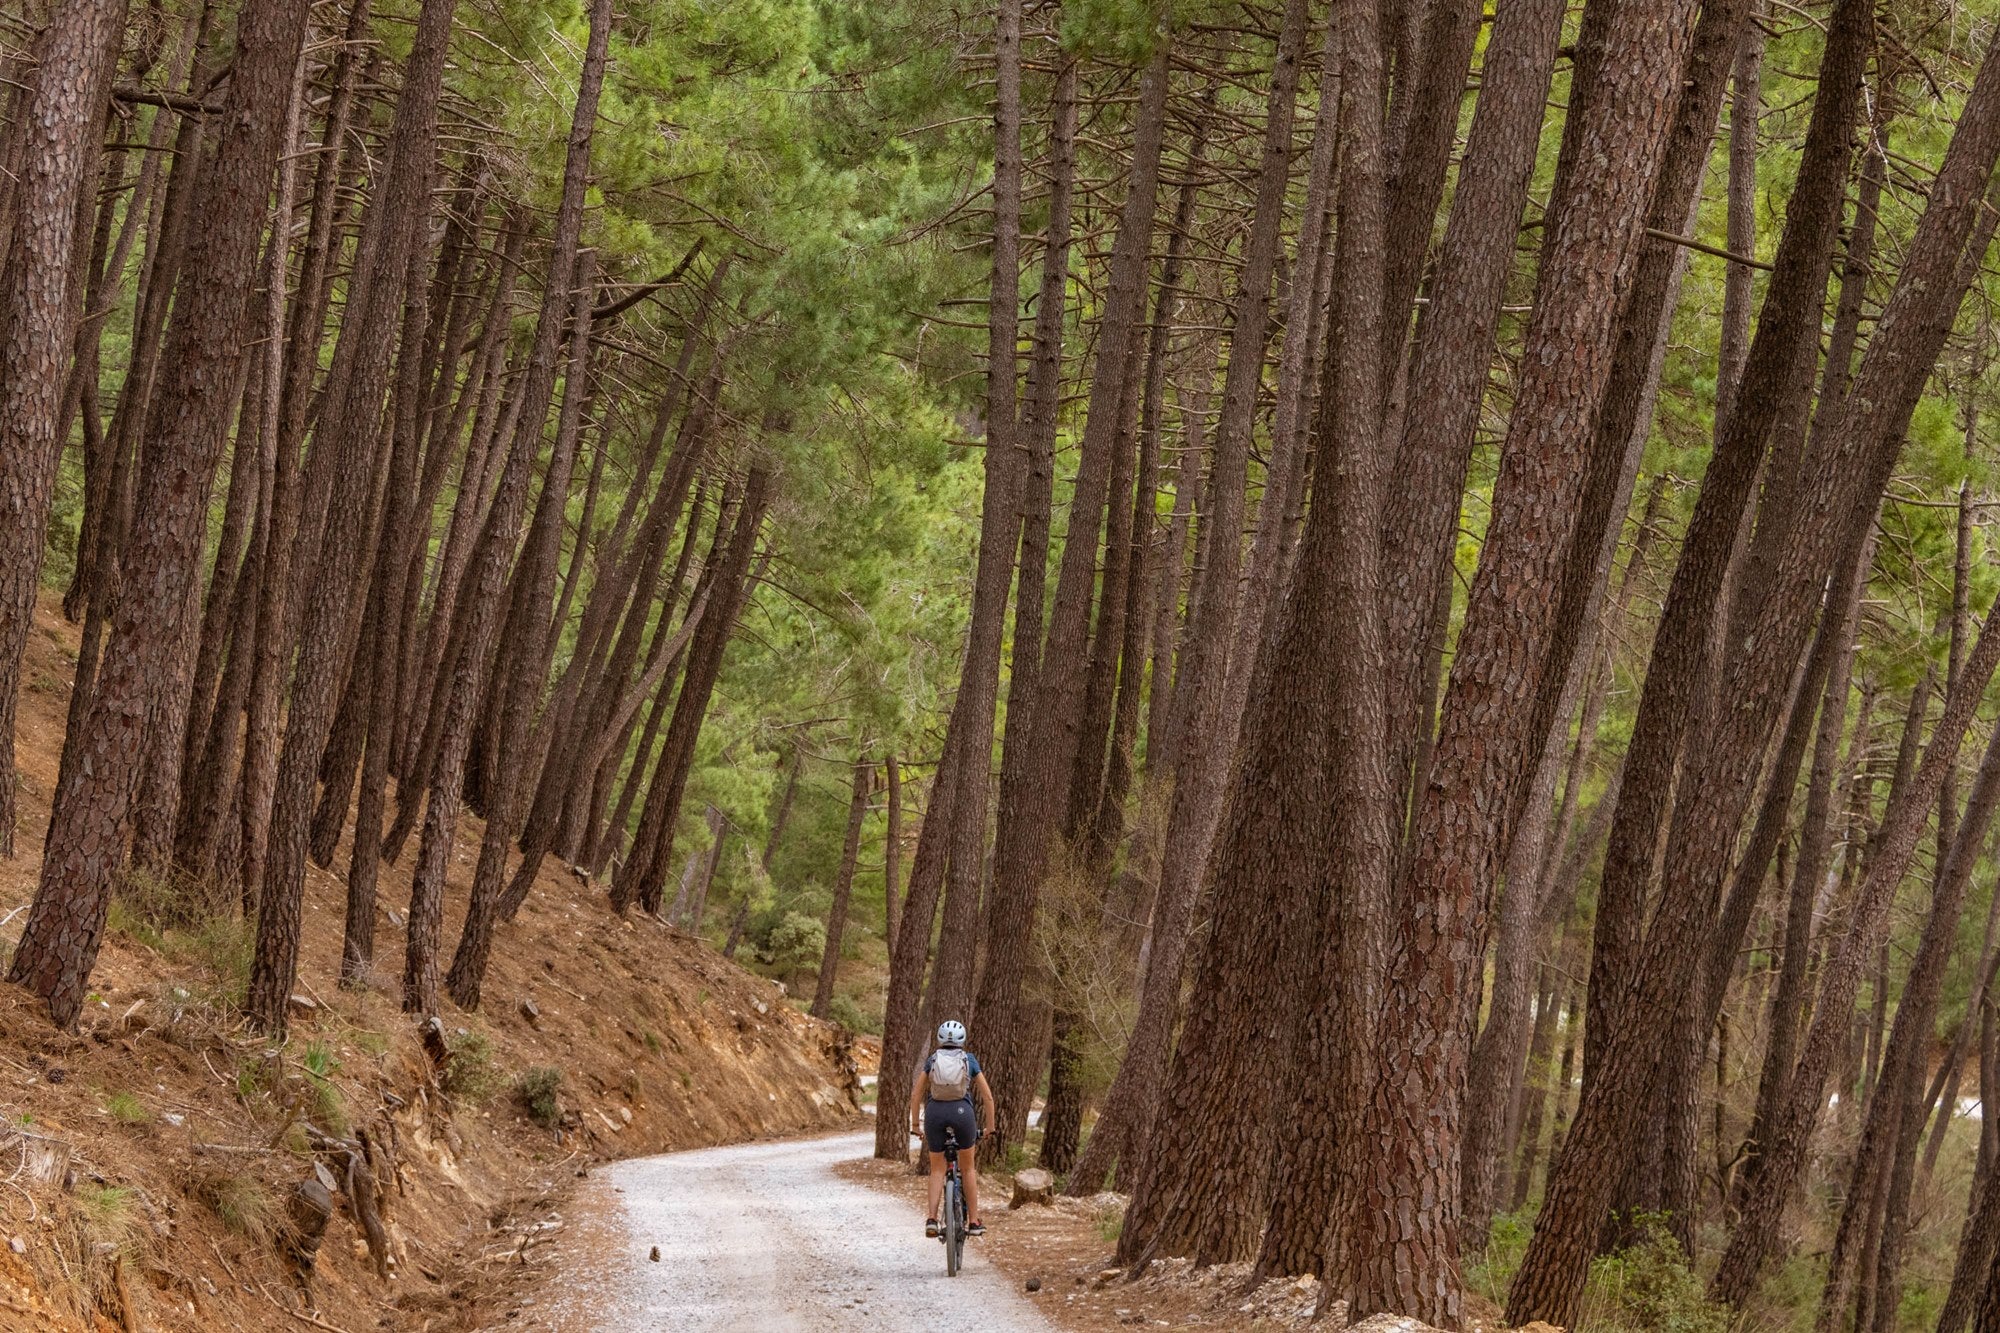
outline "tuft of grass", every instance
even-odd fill
[[[655,1055],[662,1054],[663,1045],[658,1036],[651,1028],[644,1028],[642,1032],[642,1041],[649,1052]]]
[[[449,1057],[442,1072],[441,1083],[444,1091],[455,1100],[471,1104],[480,1104],[489,1099],[499,1083],[499,1074],[495,1065],[491,1041],[484,1034],[461,1029],[446,1041]]]
[[[346,1037],[359,1049],[371,1057],[378,1058],[386,1054],[390,1046],[390,1040],[385,1034],[363,1029],[350,1029]]]
[[[1495,1217],[1484,1249],[1467,1265],[1466,1285],[1497,1306],[1504,1306],[1507,1294],[1532,1234],[1532,1214],[1506,1213]]]
[[[151,1114],[137,1096],[127,1091],[113,1091],[105,1097],[105,1109],[113,1119],[124,1125],[135,1126],[146,1124],[152,1119]]]
[[[240,1101],[248,1104],[267,1094],[265,1069],[262,1061],[245,1057],[238,1060],[235,1075],[235,1090]]]
[[[338,1058],[324,1042],[314,1041],[308,1045],[299,1060],[306,1074],[317,1116],[329,1133],[344,1137],[350,1127],[343,1093],[332,1078],[341,1068]]]
[[[251,1175],[237,1174],[209,1180],[200,1192],[229,1230],[260,1245],[268,1242],[272,1234],[275,1208],[269,1191],[262,1181]]]
[[[1107,1212],[1099,1217],[1094,1226],[1100,1242],[1109,1245],[1115,1245],[1121,1237],[1125,1217],[1123,1208]]]
[[[554,1128],[561,1119],[561,1105],[559,1092],[563,1077],[562,1070],[544,1066],[531,1068],[522,1072],[514,1081],[514,1094],[516,1100],[531,1120],[545,1128]]]
[[[170,963],[197,972],[210,982],[207,993],[192,997],[200,1003],[229,1008],[241,1007],[254,957],[253,926],[235,915],[233,901],[216,895],[215,889],[184,875],[156,876],[139,870],[128,871],[109,910],[108,929],[146,947]]]
[[[87,1228],[94,1238],[122,1248],[133,1238],[138,1220],[133,1191],[127,1188],[106,1185],[86,1184],[79,1187],[77,1197]]]

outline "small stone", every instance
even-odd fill
[[[660,1248],[656,1245],[650,1248],[649,1260],[653,1262],[659,1262],[661,1258]]]
[[[621,1106],[617,1108],[618,1114],[622,1123],[629,1126],[633,1121],[633,1115],[629,1108]]]
[[[288,997],[291,1008],[304,1012],[311,1012],[317,1010],[320,1006],[315,1000],[308,996],[300,994],[293,994]]]
[[[47,1082],[51,1084],[61,1084],[66,1080],[67,1072],[65,1068],[60,1066],[55,1066],[48,1069],[46,1073]]]
[[[1093,1285],[1100,1289],[1120,1277],[1123,1270],[1114,1267],[1101,1270],[1096,1276]]]
[[[9,1247],[12,1252],[18,1255],[25,1253],[27,1248],[25,1240],[20,1235],[13,1235],[9,1241]]]
[[[1025,1283],[1025,1290],[1032,1293],[1041,1291],[1042,1282],[1040,1277],[1034,1276],[1027,1279]]]
[[[531,998],[525,998],[520,1002],[519,1011],[522,1017],[531,1024],[538,1025],[540,1014],[539,1008]]]

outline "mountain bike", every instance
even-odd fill
[[[946,1127],[943,1153],[946,1163],[943,1199],[939,1233],[946,1249],[947,1275],[955,1278],[961,1270],[967,1220],[962,1178],[958,1161],[958,1146],[955,1129]]]

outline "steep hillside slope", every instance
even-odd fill
[[[248,968],[247,932],[231,917],[174,919],[171,894],[141,886],[117,906],[79,1033],[58,1032],[25,993],[0,985],[0,1327],[12,1330],[210,1330],[261,1327],[412,1330],[480,1329],[506,1323],[509,1294],[534,1277],[537,1240],[559,1228],[565,1193],[595,1161],[843,1124],[857,1115],[859,1083],[848,1035],[796,1012],[773,984],[723,961],[706,945],[649,919],[611,917],[598,890],[562,868],[547,870],[517,922],[501,931],[481,1013],[446,1012],[430,1044],[395,1001],[411,854],[384,877],[376,985],[362,993],[336,987],[344,888],[339,873],[310,870],[302,967],[288,1042],[275,1047],[239,1024],[232,1001]],[[74,654],[73,634],[48,603],[37,629],[21,708],[22,856],[0,865],[0,948],[11,949],[33,894]],[[480,827],[469,819],[460,836],[448,921],[461,914]],[[309,1277],[297,1257],[310,1198],[333,1201]],[[367,1228],[381,1220],[372,1255]]]

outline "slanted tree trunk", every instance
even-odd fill
[[[1746,1195],[1742,1219],[1711,1285],[1712,1297],[1737,1305],[1749,1294],[1756,1272],[1771,1244],[1779,1211],[1795,1189],[1812,1133],[1825,1100],[1825,1084],[1840,1045],[1865,963],[1888,929],[1888,909],[1973,713],[2000,662],[2000,617],[1988,621],[1926,749],[1917,778],[1887,813],[1844,939],[1839,942],[1825,964],[1813,1016],[1785,1102],[1780,1109],[1764,1167]],[[1927,1041],[1948,933],[1935,912],[1925,938],[1934,957],[1926,959],[1921,945],[1918,962],[1937,970],[1934,976],[1917,975],[1906,1039],[1912,1052]],[[1892,1095],[1874,1098],[1880,1118],[1877,1140],[1889,1152],[1886,1137],[1900,1124],[1904,1109]],[[1954,934],[1962,886],[1940,897]],[[1983,794],[1989,803],[2000,802],[2000,780],[1981,773],[1994,786]]]
[[[426,0],[391,134],[389,175],[380,204],[387,216],[358,321],[343,331],[356,346],[349,383],[332,389],[341,395],[327,430],[316,434],[314,451],[340,455],[343,465],[371,478],[376,470],[393,338],[381,337],[406,297],[420,301],[427,286],[419,237],[428,215],[439,101],[456,0]],[[247,1011],[262,1030],[282,1035],[297,964],[305,869],[316,782],[340,682],[352,645],[348,629],[362,574],[331,570],[308,586],[310,597],[278,768]],[[334,549],[371,551],[373,487],[341,486],[326,518]]]
[[[689,647],[687,667],[634,848],[634,858],[628,861],[613,891],[613,905],[621,910],[637,899],[643,910],[657,912],[663,876],[671,854],[679,808],[693,763],[694,752],[728,643],[754,583],[751,566],[762,522],[771,500],[771,476],[766,467],[753,463],[745,485],[743,500],[714,582],[714,612],[705,615]]]
[[[1586,530],[1589,560],[1571,559],[1593,442],[1592,421],[1609,382],[1618,321],[1616,298],[1637,265],[1651,197],[1667,152],[1694,26],[1694,4],[1675,1],[1615,12],[1600,80],[1583,132],[1596,170],[1573,178],[1540,281],[1493,500],[1492,517],[1459,639],[1426,782],[1415,811],[1404,911],[1396,922],[1373,1047],[1386,1053],[1380,1079],[1370,1090],[1364,1133],[1372,1158],[1350,1241],[1355,1284],[1351,1313],[1395,1312],[1454,1326],[1460,1318],[1458,1135],[1464,1072],[1475,1022],[1490,896],[1528,771],[1547,724],[1535,725],[1546,678],[1567,668],[1552,658],[1566,575],[1595,562],[1597,530]],[[1426,1202],[1409,1215],[1397,1205],[1413,1197]]]
[[[1535,151],[1562,22],[1561,5],[1547,1],[1514,7],[1497,20],[1482,68],[1482,88],[1460,191],[1447,232],[1433,304],[1420,323],[1403,458],[1456,499],[1463,483],[1488,368],[1452,351],[1449,340],[1475,338],[1474,346],[1490,348],[1511,247],[1493,217],[1519,215]],[[1482,1061],[1476,1047],[1472,1063],[1464,1150],[1468,1248],[1482,1244],[1498,1169],[1493,1132],[1505,1100],[1499,1085],[1504,1061],[1497,1048]],[[1539,866],[1529,838],[1517,838],[1506,889],[1513,907],[1504,905],[1489,1028],[1496,1042],[1509,1042],[1509,1003],[1527,999],[1511,980],[1529,981],[1530,941],[1519,937],[1539,915]],[[1392,517],[1384,545],[1400,555],[1435,559],[1448,569],[1452,557],[1431,528],[1442,509],[1414,508],[1423,498],[1415,478],[1407,478],[1388,505]],[[1545,752],[1540,764],[1550,798],[1560,761]],[[1410,575],[1385,563],[1384,577],[1392,587]],[[1616,528],[1603,541],[1606,572],[1616,545]],[[1392,620],[1414,604],[1390,598]],[[1514,866],[1529,872],[1517,884],[1530,890],[1517,896]],[[1447,279],[1470,289],[1452,293],[1443,285]],[[1561,715],[1561,745],[1567,738],[1568,715]],[[1508,913],[1519,919],[1510,933]]]
[[[1858,1176],[1863,1166],[1885,1178],[1886,1187],[1875,1279],[1875,1333],[1894,1333],[1894,1320],[1900,1308],[1902,1265],[1917,1158],[1926,1107],[1923,1097],[1925,1070],[1938,1007],[1974,865],[1984,851],[1987,833],[2000,800],[2000,737],[1988,747],[1965,810],[1937,876],[1929,915],[1901,993],[1883,1062],[1884,1074],[1877,1096],[1871,1099],[1868,1118],[1855,1158]]]
[[[1122,1153],[1121,1179],[1142,1182],[1148,1168],[1134,1157],[1149,1149],[1169,1075],[1168,1059],[1189,931],[1229,792],[1229,770],[1240,720],[1224,716],[1231,645],[1255,652],[1255,635],[1243,643],[1239,624],[1241,545],[1249,446],[1270,323],[1270,289],[1277,259],[1300,65],[1309,22],[1305,4],[1289,0],[1274,57],[1251,228],[1233,305],[1228,360],[1213,466],[1203,489],[1211,502],[1201,517],[1206,559],[1198,558],[1189,635],[1175,668],[1175,769],[1151,774],[1148,783],[1169,782],[1166,836],[1150,925],[1139,1018],[1107,1105],[1123,1118],[1104,1147]],[[1136,1228],[1127,1226],[1131,1253],[1138,1253],[1172,1212],[1172,1203]],[[1091,420],[1109,412],[1114,399],[1094,385]],[[1095,1153],[1078,1179],[1109,1169],[1108,1153]],[[1074,508],[1069,552],[1078,550]],[[1178,1233],[1166,1252],[1183,1252]],[[1177,1187],[1161,1199],[1181,1197]]]
[[[75,319],[75,258],[80,223],[88,237],[83,192],[95,176],[107,90],[118,58],[127,0],[80,0],[61,6],[43,39],[40,65],[23,123],[25,164],[15,198],[20,223],[13,231],[0,303],[6,314],[5,342],[0,344],[0,551],[0,856],[13,856],[16,814],[14,732],[21,663],[34,617],[51,498],[67,421],[58,419]]]
[[[885,757],[884,770],[886,793],[886,824],[884,862],[885,929],[883,938],[893,952],[900,922],[902,867],[902,817],[901,770],[898,756],[892,752]]]
[[[827,1018],[833,998],[841,952],[841,945],[857,866],[861,837],[870,799],[874,768],[873,761],[865,758],[855,761],[851,799],[842,854],[827,922],[826,941],[810,1012],[813,1017]]]
[[[531,466],[539,453],[557,371],[557,355],[572,301],[592,140],[604,75],[612,18],[610,0],[592,0],[589,37],[568,141],[562,197],[552,243],[552,257],[527,374],[518,403],[519,421],[509,445],[498,491],[465,578],[471,580],[461,598],[462,637],[443,711],[435,769],[419,778],[428,783],[419,860],[413,874],[402,996],[404,1011],[425,1015],[437,1008],[444,883],[456,835],[467,753],[507,573],[519,535]]]
[[[991,755],[1007,597],[1019,529],[1014,500],[1021,482],[1015,454],[1017,432],[1021,176],[1021,0],[999,0],[995,7],[995,145],[992,268],[988,294],[985,413],[984,494],[970,618],[959,688],[947,732],[947,748],[957,750],[961,760],[951,768],[958,787],[947,806],[951,825],[936,832],[947,839],[943,868],[947,878],[945,920],[925,1011],[933,1020],[943,1011],[967,1013],[973,996],[981,893],[985,873]],[[915,1051],[923,1034],[914,1030],[900,1035],[899,1048]],[[927,836],[937,816],[925,820]]]
[[[493,777],[487,816],[464,926],[446,984],[461,1009],[478,1008],[495,919],[506,882],[507,849],[537,777],[529,734],[557,646],[550,612],[571,481],[589,389],[591,317],[596,285],[595,255],[579,255],[570,328],[570,353],[556,438],[524,548],[513,576],[513,590],[502,636],[510,666],[496,681],[498,715],[489,762]]]
[[[73,1026],[84,998],[106,914],[143,753],[144,729],[139,725],[185,632],[186,591],[195,576],[209,484],[226,436],[233,378],[224,369],[236,357],[255,271],[269,187],[294,117],[288,115],[309,7],[305,0],[258,0],[242,10],[217,151],[203,175],[204,225],[193,238],[187,271],[195,276],[180,294],[164,357],[158,431],[135,498],[134,521],[120,560],[125,587],[114,615],[102,673],[77,738],[81,762],[68,771],[55,796],[38,891],[8,975],[43,999],[58,1025]],[[280,188],[280,221],[287,218],[288,191]],[[93,24],[79,39],[107,34]]]

